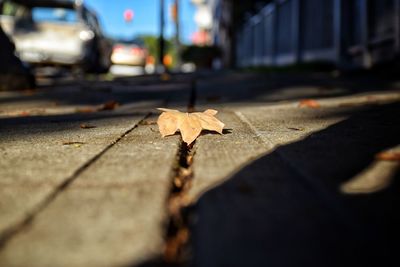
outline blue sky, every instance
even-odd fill
[[[159,0],[85,0],[84,2],[90,7],[97,12],[103,27],[106,34],[115,37],[131,37],[140,34],[159,34]],[[180,0],[180,6],[181,38],[184,43],[189,43],[191,35],[197,29],[193,19],[195,9],[189,0]],[[174,28],[170,16],[170,5],[173,0],[165,0],[165,8],[166,36],[168,37],[174,35]],[[123,18],[123,12],[127,9],[132,9],[135,13],[133,21],[129,23],[126,23]]]

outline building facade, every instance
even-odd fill
[[[237,66],[241,67],[260,66],[279,66],[307,62],[330,62],[345,68],[369,68],[375,65],[396,60],[399,56],[400,50],[400,0],[268,0],[241,1],[237,0],[216,0],[210,5],[213,15],[213,26],[210,32],[212,43],[221,47],[224,53],[223,61],[225,66]]]

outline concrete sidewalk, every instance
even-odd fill
[[[400,86],[398,82],[369,78],[334,78],[327,74],[261,74],[233,72],[229,73],[194,75],[178,75],[162,80],[158,77],[125,78],[112,81],[78,81],[44,87],[36,91],[0,92],[0,266],[174,266],[178,265],[209,266],[365,266],[372,265],[399,266],[395,244],[399,237],[399,166],[400,106]],[[204,132],[191,147],[185,146],[178,135],[161,139],[156,123],[158,107],[176,108],[181,110],[214,108],[221,112],[216,116],[226,124],[224,135]]]

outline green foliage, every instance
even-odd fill
[[[156,59],[158,59],[159,50],[158,45],[158,39],[156,36],[150,35],[142,35],[137,38],[143,40],[144,43],[146,48],[148,49],[150,55],[154,57]]]
[[[145,46],[148,50],[150,55],[154,57],[157,61],[159,57],[159,37],[154,35],[141,35],[137,37],[137,38],[143,41],[145,45]],[[165,54],[167,54],[171,55],[174,63],[176,63],[178,54],[177,51],[176,47],[174,44],[174,40],[172,39],[164,39],[165,50]]]

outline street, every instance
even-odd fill
[[[400,81],[365,75],[351,77],[329,72],[258,73],[254,72],[225,71],[187,74],[138,76],[105,80],[100,78],[47,82],[35,89],[0,92],[0,266],[41,266],[205,266],[400,266],[397,251],[400,200],[399,187]],[[160,113],[157,108],[177,109],[184,112],[218,110],[216,117],[226,124],[222,135],[205,130],[192,146],[186,146],[178,133],[173,136],[161,138],[156,121]]]

